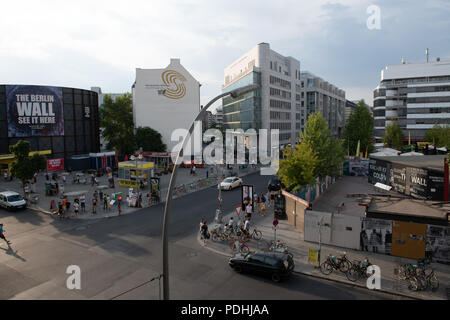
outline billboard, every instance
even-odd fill
[[[52,136],[60,136],[64,135],[64,128],[62,88],[56,87],[41,86],[21,85],[6,85],[7,108],[8,124],[8,137]]]
[[[57,171],[64,170],[64,158],[60,158],[56,159],[48,159],[47,162],[47,171],[48,173]]]

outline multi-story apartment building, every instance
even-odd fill
[[[436,62],[406,63],[386,66],[381,72],[381,81],[379,85],[374,91],[374,135],[377,140],[382,139],[386,126],[396,120],[407,138],[410,134],[412,141],[422,141],[426,132],[436,124],[447,126],[450,122],[450,61],[442,61],[438,58]]]
[[[217,128],[222,128],[223,126],[223,108],[221,107],[216,109],[215,117],[215,121]]]
[[[303,127],[304,119],[301,110],[300,97],[301,93],[300,62],[292,57],[286,57],[270,49],[270,45],[266,43],[260,43],[225,68],[223,91],[226,92],[246,85],[255,84],[259,85],[259,90],[247,94],[236,99],[229,97],[223,99],[223,121],[225,129],[241,129],[245,131],[251,128],[256,130],[263,129],[279,129],[280,145],[286,145],[296,141]]]
[[[316,76],[309,72],[301,72],[301,106],[305,106],[306,114],[306,119],[312,113],[320,111],[325,119],[327,120],[329,128],[334,136],[341,137],[345,126],[345,108],[346,106],[345,91],[344,91]]]

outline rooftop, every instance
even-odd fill
[[[368,196],[365,202],[367,205],[367,216],[374,218],[381,218],[422,223],[434,223],[442,225],[449,225],[450,203],[425,200],[420,200],[403,197],[379,196]],[[391,216],[396,216],[395,218]]]
[[[441,172],[443,172],[444,168],[444,160],[447,155],[426,155],[424,156],[407,156],[409,157],[401,156],[370,156],[371,159],[375,159],[397,164],[419,168],[430,169]]]

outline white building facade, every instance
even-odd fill
[[[377,140],[382,139],[386,126],[395,121],[403,130],[405,137],[411,136],[411,141],[422,141],[426,132],[436,124],[443,126],[450,124],[450,61],[439,61],[435,62],[405,63],[394,65],[388,65],[381,72],[381,81],[379,85],[374,91],[374,101],[373,105],[374,119],[374,135]]]
[[[200,110],[200,84],[181,64],[179,59],[171,59],[170,63],[165,69],[136,69],[136,80],[132,88],[133,102],[133,113],[135,128],[148,126],[156,130],[161,133],[163,142],[167,145],[167,150],[172,151],[175,146],[180,143],[171,141],[172,133],[177,129],[182,128],[188,130]]]
[[[259,85],[260,89],[235,99],[228,97],[223,100],[223,124],[225,129],[241,129],[245,131],[249,129],[279,129],[280,145],[286,145],[290,143],[295,143],[302,129],[301,121],[302,117],[300,101],[301,88],[300,83],[300,62],[292,57],[286,57],[270,49],[270,44],[261,42],[224,69],[224,84],[222,88],[224,93],[240,87],[253,84]]]

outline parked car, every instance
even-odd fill
[[[229,259],[229,265],[237,272],[248,272],[270,277],[275,282],[279,282],[283,278],[285,278],[291,274],[294,268],[294,261],[291,255],[285,253],[273,252],[251,252],[246,254],[239,253]]]
[[[220,188],[223,190],[231,190],[237,187],[240,187],[243,183],[242,179],[234,176],[235,177],[229,177],[223,180],[220,184]]]
[[[27,205],[26,201],[23,198],[19,193],[11,191],[6,191],[4,192],[0,192],[0,206],[8,210],[12,210],[25,209]]]
[[[268,191],[280,191],[284,186],[280,180],[279,178],[271,178],[268,183]]]

